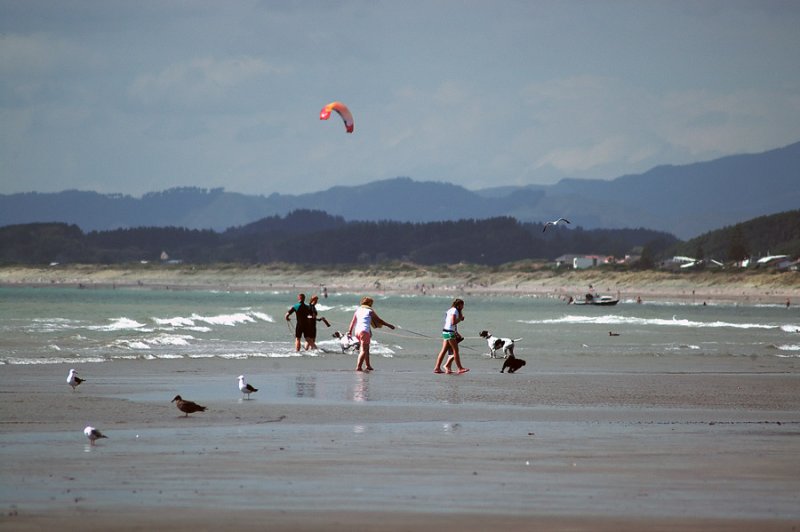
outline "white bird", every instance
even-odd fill
[[[238,377],[239,382],[238,385],[240,391],[247,396],[248,400],[250,394],[259,390],[248,383],[245,383],[245,378],[243,374]]]
[[[88,426],[84,428],[84,433],[90,441],[90,445],[95,445],[95,440],[103,438],[108,438],[98,430],[92,426]]]
[[[568,220],[564,218],[560,218],[554,221],[549,221],[545,223],[543,230],[543,232],[546,231],[547,227],[553,225],[551,226],[556,226],[560,223],[565,223],[569,224],[572,223]]]
[[[69,374],[67,378],[67,383],[71,386],[73,390],[85,380],[78,377],[75,369],[70,369]]]

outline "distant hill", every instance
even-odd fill
[[[686,242],[679,243],[675,249],[675,254],[699,258],[712,258],[723,261],[737,261],[746,258],[782,254],[800,258],[800,209],[757,218],[703,234]]]
[[[799,142],[786,147],[758,154],[730,156],[712,161],[679,166],[659,166],[642,174],[623,176],[610,181],[578,179],[565,179],[550,186],[497,187],[474,191],[448,183],[415,181],[405,176],[352,187],[336,186],[324,191],[298,195],[258,196],[227,192],[222,189],[179,188],[146,194],[140,198],[125,195],[75,191],[0,195],[0,226],[40,222],[61,222],[78,225],[84,231],[137,227],[169,226],[220,231],[272,216],[283,216],[298,209],[320,210],[348,221],[392,221],[426,222],[511,216],[523,222],[535,223],[564,216],[583,229],[608,228],[644,228],[671,233],[684,239],[759,216],[795,209],[800,203],[800,146]]]

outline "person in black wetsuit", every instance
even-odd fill
[[[285,316],[286,321],[289,321],[291,314],[296,314],[295,341],[296,352],[300,352],[301,340],[304,336],[308,343],[310,337],[313,343],[314,336],[311,336],[311,324],[315,322],[311,315],[311,308],[305,302],[305,293],[300,293],[296,304],[289,308]]]

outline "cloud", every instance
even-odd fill
[[[795,91],[770,89],[726,90],[699,89],[656,91],[611,77],[578,76],[531,84],[522,91],[526,114],[548,133],[531,152],[539,153],[530,167],[530,171],[554,169],[566,175],[589,177],[617,177],[613,169],[623,166],[633,171],[642,171],[652,166],[669,162],[676,164],[741,152],[751,152],[778,147],[797,140],[798,130],[796,119],[800,112]]]
[[[97,66],[99,55],[69,41],[42,34],[0,34],[0,75],[7,76],[20,76],[25,78],[38,77],[72,69],[83,69],[88,66]]]
[[[185,62],[172,64],[156,73],[142,74],[135,79],[129,90],[130,97],[147,106],[162,104],[181,107],[191,107],[211,103],[223,103],[230,96],[232,91],[264,76],[278,72],[278,69],[271,67],[262,59],[250,56],[243,56],[235,58],[219,59],[210,57],[198,58]]]

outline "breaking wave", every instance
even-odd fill
[[[533,324],[591,324],[614,325],[640,325],[697,328],[726,328],[749,329],[784,329],[797,326],[786,325],[783,326],[759,323],[738,323],[722,321],[705,322],[686,319],[680,319],[675,316],[671,319],[655,318],[642,318],[613,315],[595,316],[567,315],[559,318],[539,320],[519,320],[520,323]]]

